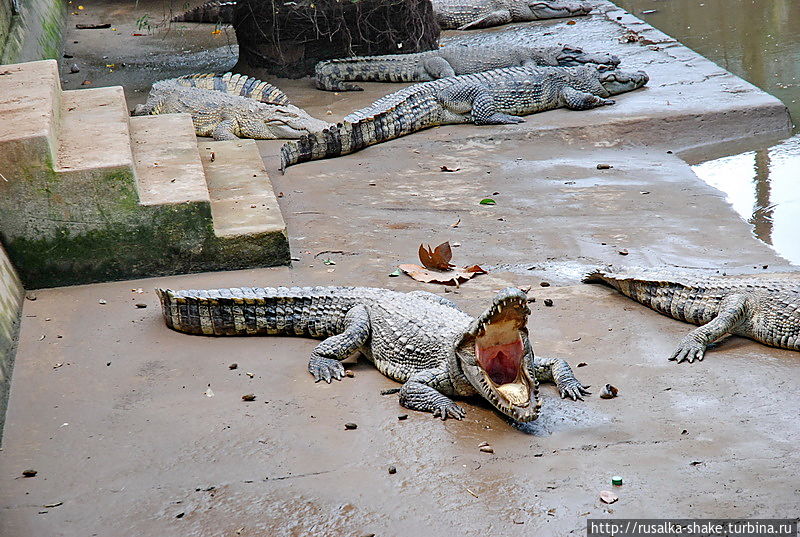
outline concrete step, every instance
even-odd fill
[[[0,66],[0,152],[1,156],[9,161],[18,157],[21,152],[28,158],[45,158],[52,163],[56,156],[56,135],[58,127],[58,115],[60,111],[61,91],[57,63],[54,59],[27,63]]]
[[[133,164],[128,120],[129,116],[123,90],[120,86],[62,91],[60,126],[58,132],[58,145],[56,165],[56,171],[83,171],[116,168],[132,168]]]
[[[201,158],[205,171],[210,198],[214,232],[218,238],[230,238],[248,236],[252,237],[268,234],[285,234],[286,226],[281,214],[276,198],[255,141],[242,139],[230,141],[202,141],[198,143]]]
[[[190,202],[209,202],[209,195],[203,166],[201,162],[194,128],[190,114],[168,114],[155,116],[142,116],[130,118],[130,136],[135,165],[137,186],[140,205],[166,205]]]

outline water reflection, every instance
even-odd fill
[[[800,132],[800,0],[614,0],[617,4],[678,40],[719,65],[781,99],[788,108],[794,119],[795,132]],[[776,249],[779,254],[796,264],[800,264],[800,134],[774,146],[707,161],[693,167],[696,173],[707,182],[725,192],[736,211],[754,226],[756,236]],[[641,14],[646,10],[657,10],[650,14]]]
[[[692,166],[695,173],[709,184],[725,192],[735,211],[753,225],[756,236],[770,244],[782,255],[794,263],[800,264],[800,134],[774,146],[708,161]]]

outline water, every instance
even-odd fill
[[[753,225],[755,236],[774,247],[779,254],[796,264],[800,264],[800,16],[800,0],[616,0],[616,3],[714,62],[782,100],[789,109],[794,121],[795,136],[770,147],[758,147],[753,150],[698,163],[692,167],[699,177],[727,194],[728,200],[742,217]],[[642,11],[654,9],[655,13],[642,15]]]

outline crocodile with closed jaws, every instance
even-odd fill
[[[678,362],[702,360],[709,345],[726,334],[736,335],[752,339],[769,346],[800,351],[800,279],[795,275],[776,277],[747,275],[705,276],[677,271],[630,268],[608,269],[592,271],[584,278],[585,282],[600,282],[615,288],[623,294],[667,316],[701,326],[685,336],[669,358]]]
[[[482,28],[516,22],[524,22],[536,20],[569,17],[587,15],[593,9],[589,3],[554,0],[432,0],[433,7],[437,21],[442,29],[462,29]],[[213,0],[171,18],[171,22],[190,22],[224,24],[232,24],[237,1]]]
[[[319,62],[316,66],[316,84],[319,89],[331,91],[358,91],[362,88],[346,81],[405,82],[419,82],[513,66],[574,66],[591,63],[616,67],[621,62],[617,56],[604,53],[587,53],[578,48],[570,46],[539,46],[512,44],[501,46],[495,43],[473,45],[466,42],[459,42],[436,50],[417,53],[343,58]]]
[[[211,136],[217,140],[228,140],[238,138],[267,139],[294,138],[326,128],[330,124],[314,118],[298,107],[291,105],[283,92],[270,84],[239,74],[225,73],[221,74],[194,74],[158,82],[153,85],[146,103],[135,108],[134,115],[150,115],[176,113],[189,113],[192,117],[196,134],[200,136]]]
[[[413,85],[383,97],[367,107],[346,116],[343,122],[284,144],[281,149],[281,170],[296,163],[353,153],[365,147],[403,136],[433,126],[471,122],[478,125],[514,124],[525,120],[518,116],[563,107],[580,111],[614,103],[608,96],[638,89],[648,82],[648,75],[642,71],[628,72],[591,64],[577,67],[513,67],[445,78]]]
[[[400,390],[400,403],[407,408],[431,413],[443,419],[462,419],[466,413],[450,397],[481,396],[507,417],[520,422],[530,422],[538,417],[541,404],[538,394],[538,381],[553,381],[564,398],[581,399],[590,392],[574,376],[568,364],[562,359],[534,357],[526,326],[529,313],[525,292],[509,287],[495,296],[490,307],[474,319],[448,300],[425,291],[406,293],[374,288],[352,287],[280,287],[178,291],[157,289],[167,327],[184,333],[214,336],[237,335],[283,335],[325,338],[311,353],[307,368],[317,381],[341,380],[345,373],[341,361],[359,351],[386,376],[403,384]]]

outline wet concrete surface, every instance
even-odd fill
[[[26,301],[0,467],[0,536],[38,536],[433,535],[581,535],[589,517],[792,517],[800,500],[797,480],[800,355],[732,337],[697,364],[676,365],[666,359],[690,326],[659,315],[605,288],[577,282],[582,272],[595,264],[618,263],[770,272],[789,268],[726,203],[723,194],[701,182],[684,162],[661,147],[603,147],[602,139],[522,143],[477,133],[474,126],[430,130],[338,159],[301,164],[271,178],[287,223],[295,262],[292,267],[191,275],[37,291],[36,301]],[[170,332],[161,320],[153,287],[196,288],[254,285],[367,285],[408,291],[422,288],[445,295],[444,288],[388,276],[399,262],[414,262],[419,244],[446,241],[456,244],[454,262],[498,268],[445,294],[473,315],[481,311],[495,291],[508,285],[532,286],[530,330],[536,353],[566,358],[595,393],[584,402],[561,401],[552,386],[543,386],[543,417],[528,426],[515,426],[479,401],[465,401],[466,420],[445,422],[399,407],[396,395],[380,395],[381,390],[398,386],[363,361],[350,364],[356,376],[331,385],[314,384],[305,367],[315,341],[296,338],[205,338]],[[357,97],[331,95],[332,117],[381,88],[377,85]],[[618,503],[601,504],[598,492],[611,489],[611,475],[624,477]],[[609,381],[621,390],[618,399],[601,400],[596,388]],[[266,163],[274,170],[277,142],[259,142]],[[490,442],[494,455],[478,451],[480,442]],[[495,207],[477,204],[484,196],[496,199]],[[27,467],[39,471],[35,478],[20,477]],[[257,395],[253,403],[240,400],[247,392]],[[345,422],[357,422],[357,430],[345,431]]]

